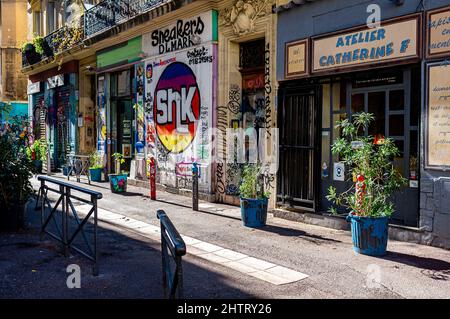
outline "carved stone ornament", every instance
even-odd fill
[[[219,24],[226,26],[232,26],[235,34],[239,36],[254,32],[255,22],[257,18],[262,17],[266,15],[271,13],[272,0],[235,0],[233,6],[230,8],[225,8],[219,12]]]

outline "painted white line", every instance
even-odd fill
[[[197,243],[193,245],[192,246],[205,251],[209,252],[213,252],[224,249],[225,248],[219,247],[221,246],[216,246],[216,245],[204,242],[200,241],[202,242]]]
[[[233,261],[237,261],[244,258],[248,257],[248,256],[228,249],[221,249],[223,250],[215,251],[214,254],[226,258]]]
[[[246,258],[239,260],[239,262],[250,267],[252,267],[259,270],[266,270],[273,267],[277,266],[277,265],[252,257],[246,257]]]
[[[299,281],[308,277],[308,275],[253,257],[228,249],[187,236],[181,235],[187,247],[187,253],[209,261],[232,269],[247,275],[270,283],[276,285],[282,285]],[[141,235],[156,241],[161,241],[161,233],[159,227],[115,213],[101,209],[99,209],[98,218],[118,226],[124,227]],[[89,205],[77,206],[77,211],[81,215],[86,215],[92,206]]]

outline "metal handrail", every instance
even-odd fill
[[[178,294],[178,298],[183,298],[183,281],[182,262],[182,258],[186,253],[186,246],[181,236],[167,215],[163,210],[157,210],[157,217],[160,221],[161,229],[161,243],[163,283],[164,294],[165,298],[174,299]],[[169,250],[173,260],[175,263],[175,270],[173,273],[169,261]]]
[[[70,183],[47,177],[48,176],[38,176],[38,180],[41,181],[45,181],[56,184],[61,186],[68,187],[72,189],[88,195],[96,197],[96,199],[101,199],[103,198],[103,194],[99,192],[87,189]]]
[[[98,265],[98,251],[97,247],[98,225],[98,212],[97,201],[103,197],[101,193],[77,186],[69,183],[45,176],[39,176],[38,179],[41,184],[38,194],[35,210],[39,210],[39,205],[41,212],[41,240],[46,233],[48,235],[61,243],[65,256],[67,256],[70,248],[76,251],[93,262],[93,273],[95,277],[99,274]],[[80,218],[71,200],[76,200],[93,206],[83,219]],[[88,222],[93,215],[93,239],[91,244],[89,241],[84,228]],[[78,235],[82,236],[87,249],[87,252],[76,246],[74,242]],[[52,192],[60,195],[53,207],[48,197],[48,192]],[[76,223],[76,229],[70,234],[69,221],[69,217],[71,213],[73,219]],[[87,199],[72,195],[72,191],[76,191],[91,197]],[[49,226],[52,221],[55,226],[56,232],[49,229]],[[56,217],[59,213],[61,217],[61,223],[59,226]],[[46,183],[50,183],[56,185],[57,189],[49,187]]]

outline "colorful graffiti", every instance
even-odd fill
[[[157,181],[169,187],[180,188],[190,188],[192,184],[190,175],[179,171],[183,163],[191,163],[195,161],[202,165],[202,178],[199,182],[199,189],[207,192],[211,191],[210,178],[211,174],[210,159],[212,151],[212,138],[209,130],[212,125],[215,83],[213,75],[215,68],[217,50],[216,45],[211,44],[194,47],[187,50],[179,51],[146,61],[145,72],[146,97],[145,102],[146,122],[147,128],[146,132],[147,156],[154,156],[157,162]]]
[[[157,133],[159,140],[166,149],[171,152],[176,154],[184,152],[195,138],[195,122],[199,119],[200,107],[200,93],[195,75],[189,66],[181,62],[176,62],[169,65],[163,72],[158,81],[154,94],[154,115]]]

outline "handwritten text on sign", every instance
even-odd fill
[[[429,46],[428,50],[430,55],[440,54],[450,52],[450,8],[449,10],[437,13],[431,14],[429,20],[428,24],[429,32]]]
[[[448,75],[450,71],[450,66],[442,65],[437,65],[429,67],[429,85],[428,92],[429,96],[428,101],[428,164],[432,166],[450,166],[450,78]]]

